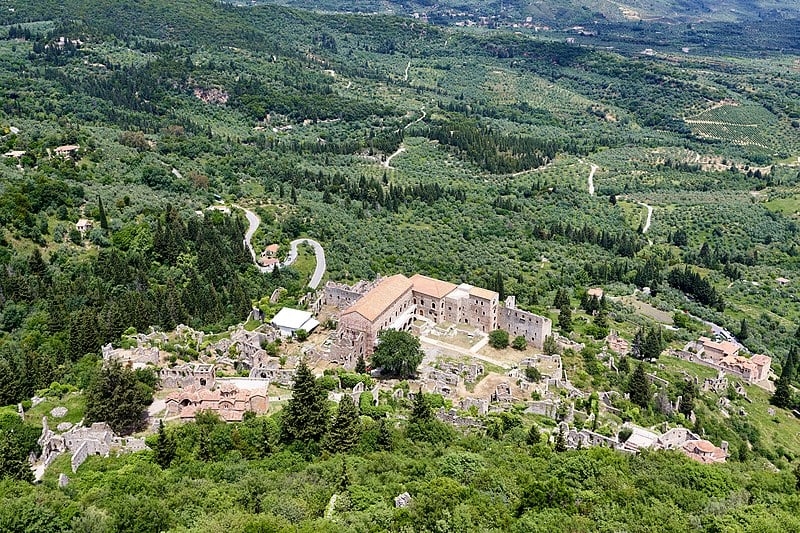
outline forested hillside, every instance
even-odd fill
[[[531,16],[538,24],[559,23],[586,23],[606,20],[632,22],[699,22],[703,21],[746,22],[797,18],[800,13],[800,8],[795,1],[780,2],[772,0],[728,0],[714,1],[692,0],[688,1],[672,0],[629,0],[625,2],[617,2],[609,0],[556,0],[544,2],[527,2],[519,0],[449,0],[438,2],[419,0],[344,2],[340,0],[323,0],[319,2],[310,2],[306,0],[282,0],[274,3],[295,7],[332,12],[390,13],[410,15],[415,13],[426,15],[432,22],[449,24],[471,18],[490,17],[494,24],[510,21],[520,22]],[[258,3],[268,3],[263,0]]]
[[[505,4],[503,13],[588,24],[600,13],[607,19],[594,30],[507,28],[507,23],[460,29],[443,20],[411,18],[428,3],[404,3],[391,15],[323,14],[259,3],[247,6],[208,0],[80,1],[7,1],[0,14],[0,405],[12,405],[0,413],[0,471],[23,479],[43,414],[29,404],[33,395],[69,403],[81,414],[105,344],[130,348],[134,335],[186,324],[216,340],[249,318],[254,306],[270,317],[283,305],[303,307],[310,268],[305,254],[293,266],[262,274],[242,241],[248,226],[242,207],[254,210],[262,221],[252,240],[256,254],[274,242],[284,255],[291,240],[309,236],[325,246],[327,279],[349,283],[382,275],[419,273],[514,294],[519,308],[539,313],[587,351],[565,356],[576,385],[588,395],[606,388],[625,394],[632,369],[605,368],[595,358],[610,329],[629,339],[656,330],[652,359],[718,327],[733,333],[748,351],[769,355],[780,392],[775,415],[766,391],[752,387],[748,400],[731,391],[698,399],[693,429],[732,446],[728,465],[700,465],[672,451],[629,456],[598,449],[563,452],[545,442],[556,429],[515,410],[494,417],[486,430],[463,433],[430,419],[429,406],[383,397],[378,408],[365,401],[347,454],[319,439],[287,438],[281,412],[229,424],[203,417],[147,438],[153,450],[120,458],[91,458],[64,490],[50,473],[40,487],[8,480],[0,483],[0,529],[15,531],[312,531],[621,531],[766,531],[800,529],[797,426],[791,411],[800,408],[796,348],[800,310],[800,64],[793,3],[634,2],[630,7],[658,21],[632,23],[616,3]],[[623,399],[623,417],[641,424],[690,423],[685,414]],[[676,401],[687,368],[672,358],[646,366],[672,384],[662,404]],[[593,309],[585,291],[604,286],[609,302]],[[172,360],[197,358],[194,348],[166,346]],[[407,490],[415,495],[411,506],[395,508],[392,499]],[[154,376],[127,376],[152,395]],[[335,2],[324,2],[310,7],[328,11],[350,10]],[[721,414],[722,396],[745,407]],[[285,359],[294,347],[262,346]],[[466,3],[465,10],[495,9],[494,3]],[[37,414],[21,422],[15,405]],[[321,413],[326,425],[341,417]]]

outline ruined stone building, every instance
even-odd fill
[[[164,367],[159,370],[159,376],[162,388],[185,388],[191,386],[210,389],[214,387],[216,383],[215,365],[207,364],[188,363],[173,367]]]
[[[143,439],[130,437],[126,438],[118,437],[105,422],[95,423],[88,427],[84,427],[80,424],[62,433],[57,433],[48,427],[47,417],[43,417],[43,425],[42,434],[38,440],[42,452],[39,458],[46,469],[57,457],[66,452],[72,453],[71,465],[73,473],[91,455],[107,457],[113,449],[119,452],[133,452],[147,449]]]
[[[142,368],[148,365],[158,365],[160,360],[161,353],[157,347],[150,347],[138,346],[134,348],[127,349],[123,348],[113,348],[112,343],[106,345],[102,346],[102,356],[104,361],[118,360],[122,365],[134,368]]]
[[[516,305],[516,300],[514,296],[509,296],[505,302],[505,306],[499,307],[498,322],[498,327],[507,331],[512,338],[521,336],[537,348],[541,349],[544,344],[544,339],[552,334],[552,322],[551,320],[517,308]]]
[[[457,285],[418,274],[409,278],[399,274],[385,278],[379,278],[376,283],[360,282],[350,287],[340,284],[328,283],[325,288],[324,302],[341,309],[335,343],[331,350],[330,359],[345,366],[352,366],[360,354],[367,358],[372,354],[377,343],[378,333],[383,329],[409,330],[416,320],[428,321],[433,324],[448,323],[469,325],[486,334],[498,328],[507,329],[513,335],[522,335],[535,346],[541,348],[545,337],[551,334],[551,320],[516,308],[515,298],[508,298],[503,306],[499,305],[499,293],[464,283]]]

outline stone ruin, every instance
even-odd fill
[[[500,382],[496,387],[494,391],[491,396],[491,403],[510,403],[514,401],[510,386],[508,382]]]
[[[465,382],[469,383],[477,381],[484,373],[484,366],[481,364],[472,364],[460,362],[454,363],[443,362],[439,364],[439,370],[443,373],[451,374],[464,377]]]
[[[164,367],[159,370],[159,376],[162,388],[183,388],[191,386],[211,389],[215,386],[216,380],[215,365],[207,364],[190,363],[172,367]]]
[[[469,411],[473,407],[477,408],[478,415],[484,415],[488,414],[489,410],[489,400],[482,398],[464,398],[459,401],[459,406],[462,411]]]
[[[42,450],[39,459],[46,469],[57,457],[66,452],[72,452],[71,466],[73,473],[91,455],[96,455],[108,457],[111,451],[115,450],[119,453],[134,452],[148,449],[143,439],[130,437],[126,438],[118,437],[105,422],[95,423],[86,428],[80,423],[64,433],[58,434],[49,428],[47,418],[43,417],[43,425],[42,434],[37,441]]]
[[[459,412],[455,409],[446,410],[443,406],[436,411],[436,416],[440,421],[454,425],[463,428],[485,428],[484,423],[477,419],[471,417],[461,416],[457,413]]]
[[[409,506],[412,500],[411,495],[407,492],[405,492],[394,498],[394,503],[396,508],[404,508]]]
[[[620,444],[617,438],[608,437],[584,428],[585,429],[578,430],[575,428],[570,429],[569,425],[565,422],[559,423],[559,431],[564,431],[565,438],[567,447],[572,449],[601,446],[613,449],[617,449]]]
[[[541,400],[537,401],[527,402],[527,406],[524,412],[530,414],[545,416],[554,420],[557,418],[558,407],[560,402],[556,400]]]
[[[369,281],[361,280],[351,286],[345,284],[328,281],[325,285],[322,298],[324,305],[333,306],[341,310],[345,309],[352,305],[384,279],[379,274],[374,281]]]
[[[435,382],[449,385],[453,386],[457,386],[460,380],[459,375],[434,369],[432,369],[428,375],[429,379],[434,380]]]
[[[138,346],[130,349],[118,348],[113,348],[112,343],[102,346],[102,356],[104,361],[117,360],[123,364],[131,366],[158,365],[160,360],[160,353],[159,348]]]
[[[270,358],[262,364],[252,368],[249,373],[249,377],[255,379],[266,379],[272,382],[285,387],[291,386],[294,381],[295,369],[280,368],[280,364],[278,358]]]

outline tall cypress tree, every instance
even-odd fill
[[[163,469],[168,468],[175,456],[176,450],[176,444],[171,435],[168,435],[163,425],[163,421],[159,421],[159,426],[156,441],[153,449],[154,453],[153,457],[155,462]]]
[[[431,421],[433,418],[433,414],[429,403],[421,389],[420,389],[414,397],[411,416],[409,421],[410,423],[417,424]]]
[[[770,401],[774,405],[778,407],[787,409],[791,407],[793,402],[789,378],[781,376],[776,385],[775,391]]]
[[[328,418],[328,404],[326,391],[319,386],[316,379],[304,361],[301,361],[296,370],[292,398],[287,404],[283,412],[281,427],[281,436],[284,442],[300,441],[305,442],[319,442],[326,433]]]
[[[541,434],[536,424],[532,424],[527,434],[526,439],[526,443],[531,446],[537,444],[541,443]]]
[[[345,394],[340,401],[337,413],[326,436],[324,448],[331,453],[341,452],[345,453],[349,451],[357,445],[360,434],[361,428],[358,411],[358,408],[350,395]]]
[[[748,324],[746,318],[742,318],[740,325],[739,333],[738,338],[739,341],[745,341],[749,336],[749,331]]]
[[[570,333],[573,327],[572,322],[572,316],[571,309],[569,305],[563,305],[560,309],[558,321],[558,325],[562,332],[566,333]]]
[[[679,412],[689,417],[694,408],[695,400],[698,393],[696,385],[691,381],[686,381],[683,386],[681,401],[679,408]]]
[[[106,213],[103,204],[102,199],[98,196],[99,220],[101,229],[108,230],[108,222]]]
[[[499,271],[496,272],[494,286],[495,284],[495,291],[499,293],[499,298],[501,301],[505,300],[506,294],[504,286],[504,279],[503,274]]]
[[[650,400],[650,385],[645,372],[644,364],[640,362],[632,374],[628,384],[628,391],[630,395],[630,400],[634,403],[644,408],[648,407]]]

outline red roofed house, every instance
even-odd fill
[[[262,390],[241,390],[229,383],[225,383],[215,390],[210,390],[191,386],[168,395],[165,402],[168,414],[172,416],[179,415],[182,420],[193,419],[198,411],[207,410],[217,413],[221,418],[227,422],[241,421],[245,412],[251,411],[261,415],[267,412],[269,404],[266,387]]]
[[[704,463],[724,463],[728,455],[727,450],[716,446],[712,443],[706,440],[698,439],[700,440],[691,440],[684,443],[679,450],[692,459]]]

